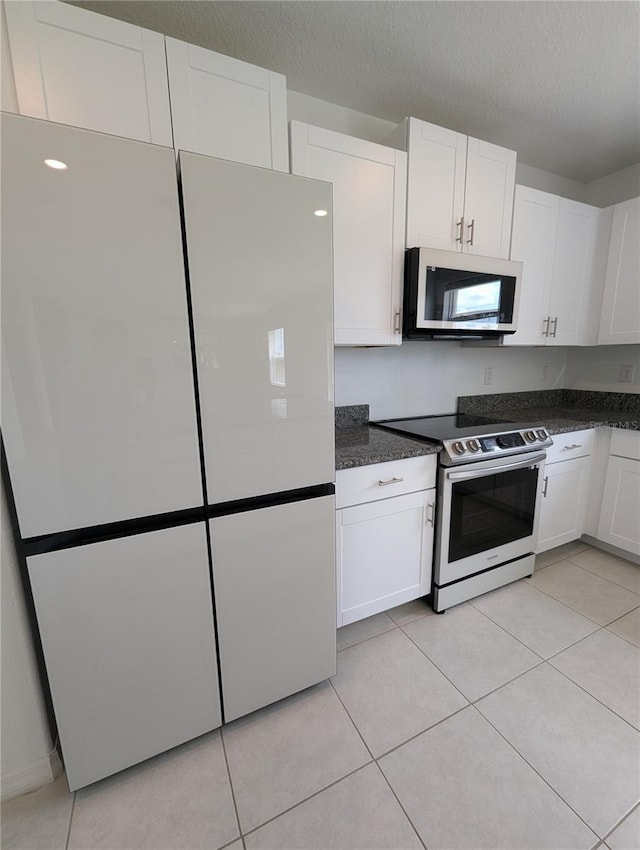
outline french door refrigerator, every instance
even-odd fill
[[[73,791],[335,673],[330,224],[312,213],[331,206],[326,185],[218,160],[181,153],[181,189],[173,150],[24,117],[2,114],[2,427],[5,481],[13,500],[18,547],[24,559],[69,786]]]

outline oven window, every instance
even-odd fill
[[[538,474],[538,468],[534,467],[485,475],[471,480],[453,483],[452,490],[451,521],[449,543],[449,562],[456,561],[532,535],[533,531]]]

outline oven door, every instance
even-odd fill
[[[439,508],[436,552],[435,583],[441,586],[534,552],[536,546],[545,452],[525,454],[516,460],[514,456],[469,464],[456,468],[441,468],[439,474]]]

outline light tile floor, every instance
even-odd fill
[[[437,617],[421,599],[339,630],[339,672],[334,678],[88,788],[69,795],[63,777],[47,787],[5,803],[2,808],[2,850],[295,850],[425,850],[640,850],[640,567],[577,542],[540,555],[534,576],[465,603]]]

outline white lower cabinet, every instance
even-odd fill
[[[614,432],[612,436],[610,454],[608,462],[597,535],[598,539],[636,555],[640,555],[640,434],[633,432]]]
[[[362,503],[345,506],[337,511],[336,540],[338,626],[346,625],[429,593],[431,589],[433,542],[433,526],[435,514],[435,456],[409,459],[337,472],[338,505],[346,501],[340,494],[347,494],[348,501],[360,499]],[[380,492],[376,493],[363,480],[368,476]],[[354,482],[365,484],[359,494]],[[401,492],[412,487],[415,492]]]
[[[537,551],[539,553],[579,538],[584,531],[590,480],[593,433],[592,429],[553,436],[554,444],[548,452],[541,504]]]

